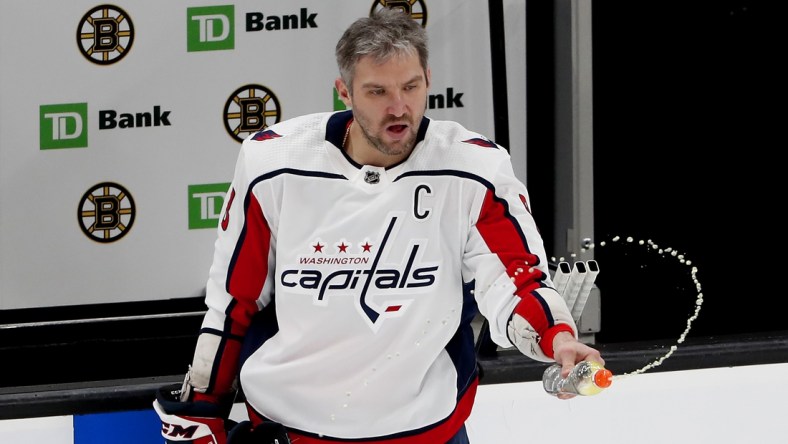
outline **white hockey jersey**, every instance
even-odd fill
[[[491,338],[500,346],[511,347],[506,328],[516,304],[526,304],[527,320],[539,338],[561,323],[577,330],[561,297],[552,289],[543,244],[529,210],[526,187],[514,176],[508,153],[493,142],[452,122],[423,118],[414,150],[407,160],[388,169],[357,164],[341,150],[343,135],[352,118],[352,111],[309,115],[282,122],[247,138],[242,146],[232,184],[226,198],[207,287],[206,313],[190,373],[190,382],[205,400],[232,390],[240,369],[240,383],[252,416],[282,422],[303,443],[325,441],[439,443],[453,436],[469,416],[478,380],[472,321],[478,310],[489,320]],[[540,349],[535,351],[536,359],[546,358]]]

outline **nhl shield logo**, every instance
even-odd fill
[[[375,171],[366,171],[365,174],[364,181],[369,184],[376,184],[380,182],[380,173]]]

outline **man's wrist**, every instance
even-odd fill
[[[554,358],[554,353],[558,345],[570,340],[574,340],[574,331],[572,327],[566,324],[557,324],[546,331],[539,344],[545,355],[552,359]]]

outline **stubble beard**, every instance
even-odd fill
[[[405,138],[392,144],[387,144],[379,137],[373,136],[368,129],[368,121],[364,118],[359,118],[357,115],[356,120],[362,133],[369,144],[384,155],[393,156],[409,155],[412,151],[415,145],[417,128],[414,127],[412,120],[409,115],[402,118],[387,118],[379,127],[383,128],[390,122],[405,121],[409,124],[407,128],[408,136]]]

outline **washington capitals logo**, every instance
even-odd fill
[[[253,140],[260,141],[269,140],[281,137],[281,135],[280,135],[275,132],[271,130],[266,130],[256,133],[252,138]]]
[[[482,147],[493,148],[497,147],[497,145],[493,142],[488,139],[479,137],[481,138],[474,138],[463,141],[464,143],[468,143],[480,146]]]
[[[314,253],[308,257],[299,257],[300,266],[313,265],[320,267],[333,266],[330,270],[311,268],[290,268],[283,271],[280,277],[280,283],[290,292],[313,295],[313,301],[316,305],[327,306],[334,297],[351,296],[356,298],[356,307],[362,317],[373,331],[377,331],[385,319],[403,315],[409,305],[413,302],[412,295],[427,292],[437,281],[439,267],[437,263],[425,263],[421,261],[423,245],[421,241],[412,240],[406,249],[406,254],[398,260],[389,261],[387,247],[393,238],[393,234],[396,229],[398,217],[392,216],[379,245],[364,240],[358,255],[346,255],[349,246],[345,240],[336,245],[338,255],[314,257],[324,252],[326,244],[321,241],[314,242],[310,246]],[[381,296],[397,294],[401,299],[386,299],[381,303],[376,302]]]

